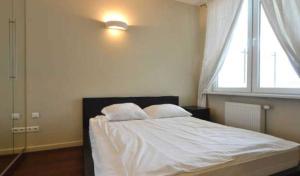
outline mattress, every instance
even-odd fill
[[[189,117],[181,117],[162,119],[129,121],[123,122],[109,122],[100,116],[90,120],[90,134],[94,164],[95,176],[150,176],[171,175],[190,176],[194,175],[203,176],[227,176],[238,175],[261,176],[268,175],[297,166],[299,162],[299,144],[256,132],[235,128],[225,126]]]

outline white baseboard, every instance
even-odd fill
[[[73,141],[61,143],[57,143],[41,145],[32,146],[28,146],[25,151],[26,152],[32,152],[43,151],[47,150],[60,149],[64,148],[73,147],[82,146],[82,141],[80,140],[76,141]],[[19,147],[17,148],[10,148],[0,149],[0,155],[9,155],[15,153],[19,153],[24,150],[24,147]]]
[[[82,146],[82,141],[80,140],[78,141],[73,141],[61,143],[46,144],[44,145],[29,146],[26,148],[26,152],[33,152],[49,150],[58,149],[73,147]]]
[[[19,147],[15,148],[10,148],[0,149],[0,156],[3,155],[9,155],[19,153],[23,151],[24,151],[24,147]]]
[[[1,149],[0,151],[0,155],[8,155],[13,153],[13,148],[4,148],[6,149]]]

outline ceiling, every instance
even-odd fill
[[[206,3],[208,1],[206,0],[175,0],[177,1],[189,4],[196,5],[202,5]]]

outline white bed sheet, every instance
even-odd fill
[[[96,176],[148,176],[177,175],[187,173],[197,173],[197,175],[205,174],[218,169],[232,166],[284,153],[290,151],[294,151],[299,152],[299,144],[263,134],[241,129],[229,127],[189,117],[182,117],[163,119],[142,120],[121,122],[107,122],[104,118],[98,117],[90,120],[90,133],[95,171]],[[295,166],[298,164],[294,162]]]

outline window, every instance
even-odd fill
[[[225,52],[225,60],[215,82],[214,91],[227,91],[242,92],[263,93],[296,94],[300,94],[300,79],[294,70],[286,54],[278,40],[259,1],[260,0],[244,0],[242,7],[232,34],[232,38],[228,45],[228,48]]]

